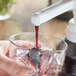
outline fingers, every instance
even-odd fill
[[[0,69],[1,69],[9,74],[11,75],[9,76],[26,76],[26,73],[29,69],[24,66],[26,65],[21,64],[18,62],[14,61],[11,59],[5,56],[4,54],[6,54],[9,48],[10,47],[8,47],[6,46],[10,43],[7,41],[0,41]],[[5,51],[4,50],[3,48],[5,48]],[[26,47],[28,47],[27,45]],[[21,43],[20,44],[21,46]],[[2,45],[1,46],[1,44],[2,44]],[[30,45],[31,47],[31,44]],[[7,50],[6,48],[7,47]]]
[[[6,47],[9,43],[9,41],[3,40],[4,41],[0,41],[0,47]]]
[[[0,56],[0,68],[12,76],[12,75],[15,76],[26,76],[26,72],[30,69],[27,68],[22,64],[16,62],[12,60],[5,56]]]
[[[0,50],[0,68],[9,74],[11,75],[9,76],[28,76],[26,75],[29,70],[26,66],[25,68],[25,65],[21,64],[18,62],[14,61],[11,59],[5,56],[4,54],[6,54],[9,48],[8,46],[5,52],[4,50],[2,49],[7,47],[6,46],[10,43],[7,41],[3,41],[1,42],[0,43],[0,48],[1,46]],[[20,43],[19,41],[17,42],[20,46],[21,45],[26,48],[29,48],[33,47],[33,44],[28,42],[23,43],[22,40]],[[3,45],[1,45],[1,44],[2,44]],[[12,48],[13,48],[13,47],[12,46]],[[11,51],[11,50],[10,49],[10,51]]]
[[[33,43],[29,41],[19,40],[15,42],[17,43],[16,44],[25,48],[29,49],[33,47]]]
[[[4,40],[2,41],[0,41],[0,53],[3,53],[5,54],[9,51],[4,49],[7,49],[9,47],[9,43],[11,42]],[[2,49],[4,50],[1,50]]]
[[[0,76],[11,76],[9,75],[5,72],[6,71],[1,70],[0,71]]]

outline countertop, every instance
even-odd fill
[[[25,25],[20,23],[12,18],[6,21],[0,21],[0,39],[2,40],[7,39],[8,40],[10,36],[16,33],[25,32],[34,32],[34,25],[30,24],[32,25],[25,24]],[[40,25],[39,29],[39,33],[47,33],[51,35],[52,36],[54,36],[60,38],[64,37],[66,34],[66,30],[68,23],[69,22],[65,21],[59,20],[54,18],[54,19],[51,20],[47,22]]]

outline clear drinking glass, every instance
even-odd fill
[[[14,60],[18,61],[23,64],[25,64],[26,68],[27,67],[31,69],[27,72],[27,76],[56,76],[58,73],[59,72],[61,71],[63,63],[64,63],[65,56],[67,48],[67,45],[65,41],[63,40],[58,39],[60,38],[56,38],[47,34],[39,34],[38,41],[38,45],[39,49],[37,51],[35,48],[36,44],[35,43],[35,33],[31,32],[27,32],[29,33],[19,33],[11,36],[10,39],[10,44],[9,53],[9,57],[13,59]]]

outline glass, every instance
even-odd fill
[[[10,37],[10,45],[9,54],[10,58],[12,58],[14,60],[18,61],[23,64],[25,64],[25,67],[27,67],[31,69],[27,72],[27,76],[51,76],[49,75],[53,76],[56,76],[59,71],[60,73],[64,60],[65,56],[65,52],[67,48],[67,45],[65,41],[61,40],[58,38],[53,37],[47,34],[39,34],[38,45],[39,49],[37,51],[35,48],[35,33],[31,32],[27,32],[29,33],[21,33],[13,35]]]

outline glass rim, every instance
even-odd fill
[[[9,41],[16,46],[21,48],[21,47],[23,48],[22,46],[16,44],[14,40],[16,36],[27,34],[29,35],[29,34],[35,34],[35,32],[22,32],[22,33],[17,33],[17,34],[14,34],[9,38]],[[68,47],[67,43],[65,42],[64,39],[56,38],[56,37],[52,36],[50,34],[47,33],[38,33],[42,35],[44,34],[44,35],[50,36],[51,38],[58,39],[58,41],[63,41],[65,45],[65,47],[62,50],[66,50]],[[57,49],[55,52],[59,52]],[[56,43],[57,44],[57,43]],[[61,50],[60,51],[61,51]]]

